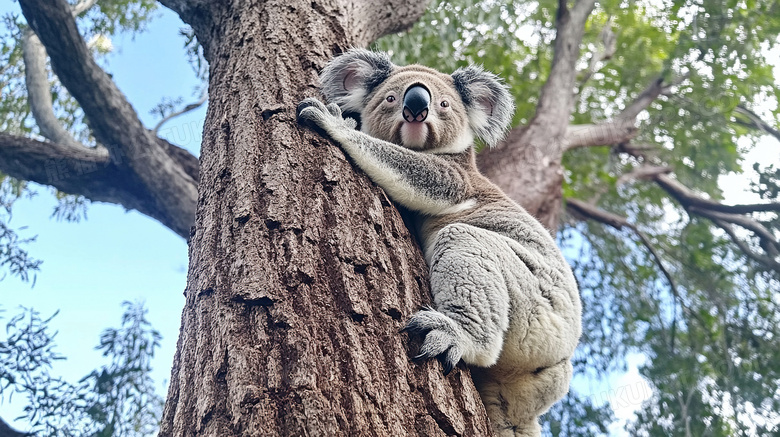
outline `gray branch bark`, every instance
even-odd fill
[[[80,148],[84,146],[72,136],[67,130],[63,128],[61,123],[54,113],[51,92],[46,64],[47,57],[45,49],[35,33],[29,28],[24,31],[22,39],[22,49],[25,68],[25,81],[28,98],[28,103],[41,135],[51,141],[75,148]]]
[[[602,123],[569,126],[565,135],[564,148],[568,150],[575,148],[607,145],[623,143],[630,141],[637,135],[636,118],[642,111],[648,108],[653,101],[673,84],[664,84],[663,79],[659,78],[653,82],[617,116],[613,119]]]

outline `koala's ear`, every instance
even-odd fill
[[[336,103],[345,112],[353,112],[360,113],[365,105],[364,99],[380,84],[390,75],[395,67],[386,53],[353,48],[345,52],[328,63],[320,74],[323,95],[329,103]]]
[[[465,105],[468,113],[470,127],[476,136],[481,139],[491,148],[503,139],[508,128],[515,108],[512,98],[505,84],[495,75],[485,71],[480,67],[472,66],[456,70],[452,75],[454,85]]]

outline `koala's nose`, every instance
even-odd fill
[[[404,119],[408,122],[414,122],[412,121],[422,122],[427,118],[428,112],[428,108],[431,98],[429,91],[422,85],[418,84],[412,86],[405,92],[403,101],[404,105],[403,114]]]

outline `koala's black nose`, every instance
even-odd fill
[[[428,108],[431,98],[430,92],[422,85],[416,84],[411,87],[405,92],[403,101],[404,105],[403,114],[404,119],[408,122],[414,122],[412,121],[422,122],[427,118],[428,112]]]

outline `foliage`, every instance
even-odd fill
[[[125,302],[121,328],[108,328],[102,334],[97,348],[110,362],[95,370],[74,384],[51,375],[52,363],[65,358],[55,351],[55,332],[51,332],[49,324],[56,314],[44,319],[33,309],[24,309],[9,320],[6,326],[7,339],[0,341],[0,399],[10,398],[15,394],[25,396],[27,400],[23,418],[30,423],[30,431],[41,436],[144,436],[156,433],[162,410],[163,400],[156,392],[150,375],[152,358],[161,338],[146,319],[146,310],[142,304]]]
[[[678,287],[676,295],[652,257],[632,230],[618,231],[597,223],[565,222],[559,240],[576,270],[584,301],[583,339],[576,371],[592,379],[605,378],[624,368],[627,353],[640,353],[649,358],[640,370],[653,388],[653,396],[638,407],[636,419],[627,426],[633,435],[764,435],[780,432],[780,377],[777,362],[780,339],[777,318],[780,295],[780,274],[756,262],[711,223],[691,216],[659,186],[641,181],[620,185],[618,179],[643,163],[606,147],[571,150],[564,155],[565,179],[564,196],[595,201],[601,209],[624,216],[648,237]],[[765,54],[777,45],[780,28],[780,4],[773,1],[670,0],[626,2],[609,0],[598,3],[585,28],[572,124],[596,123],[614,117],[655,79],[678,83],[640,116],[639,135],[633,142],[647,149],[647,160],[671,168],[678,181],[714,200],[722,200],[719,176],[754,168],[752,190],[764,199],[777,201],[779,172],[773,165],[745,163],[743,158],[765,131],[745,122],[744,107],[776,127],[780,122],[780,90]],[[550,68],[557,2],[542,0],[534,2],[457,0],[435,2],[413,30],[381,39],[375,47],[393,52],[393,59],[402,64],[417,62],[446,71],[477,62],[504,77],[519,105],[514,122],[521,125],[533,117],[537,97]],[[613,418],[585,399],[569,397],[548,416],[547,431],[555,435],[604,435]],[[618,37],[614,53],[591,63],[592,58],[606,52],[602,33],[607,27]],[[752,216],[778,236],[780,220],[775,212]]]
[[[11,227],[11,212],[13,204],[20,197],[34,195],[27,188],[25,183],[9,178],[0,173],[0,282],[9,274],[17,276],[23,281],[28,282],[32,273],[33,283],[35,278],[34,274],[39,268],[41,261],[32,258],[24,248],[29,243],[34,241],[35,237],[23,237],[18,234],[24,231],[25,227],[15,229]]]

